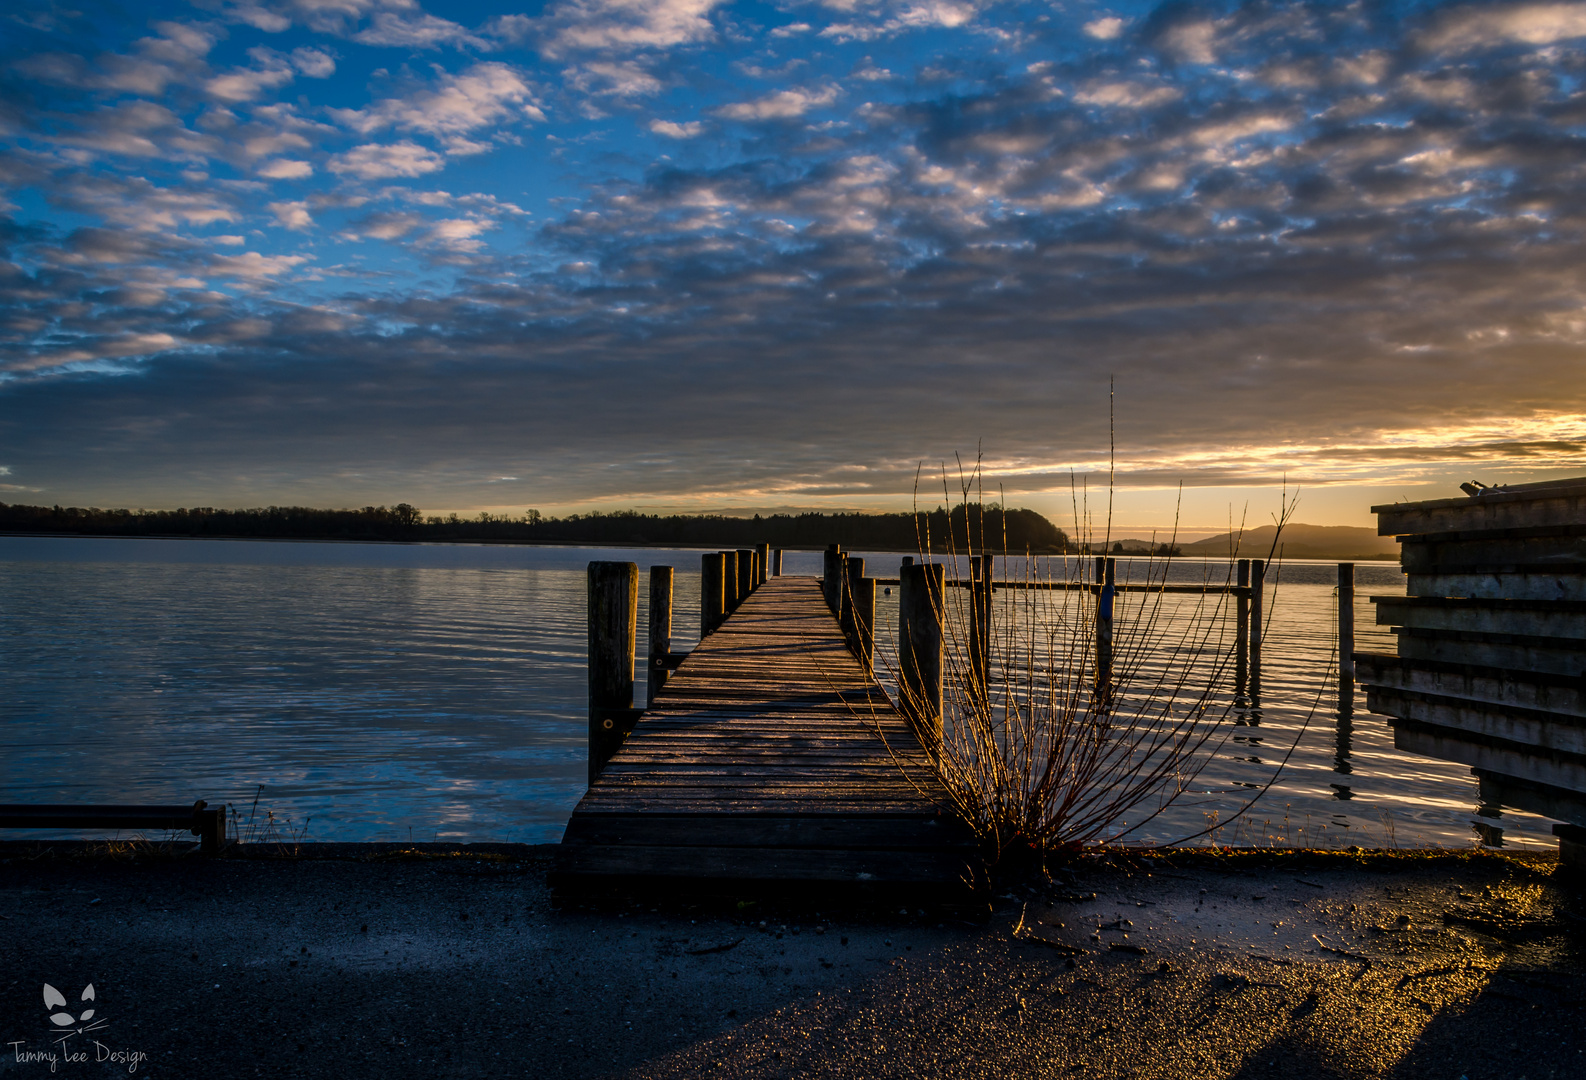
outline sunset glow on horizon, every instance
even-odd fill
[[[89,10],[26,2],[0,22],[0,502],[113,507],[418,504],[426,513],[721,512],[906,509],[955,497],[958,466],[984,454],[985,494],[1072,527],[1079,492],[1094,515],[1113,481],[1112,534],[1205,536],[1239,519],[1264,525],[1297,490],[1305,523],[1370,525],[1372,503],[1457,496],[1459,482],[1518,483],[1586,474],[1586,210],[1586,3],[1046,3],[985,0],[559,0],[517,8],[414,0],[193,0]]]

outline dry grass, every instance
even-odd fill
[[[311,818],[305,818],[300,825],[286,815],[278,815],[274,810],[266,808],[261,815],[259,805],[263,790],[260,784],[245,820],[235,805],[229,807],[229,831],[239,844],[274,846],[280,854],[295,855],[300,854],[300,847],[306,838]]]

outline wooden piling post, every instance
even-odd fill
[[[737,592],[736,553],[732,551],[720,551],[723,562],[723,620],[735,610],[739,599]]]
[[[737,592],[737,599],[740,606],[753,590],[753,551],[749,549],[737,549],[736,554]]]
[[[669,566],[652,566],[650,570],[648,673],[646,708],[650,706],[667,681],[670,670],[674,568]]]
[[[855,654],[862,664],[867,675],[874,675],[874,634],[876,595],[876,582],[873,577],[850,577],[849,582],[855,629]],[[850,560],[850,562],[858,562],[862,564],[862,560]]]
[[[842,594],[840,604],[840,625],[852,651],[858,652],[858,616],[855,603],[856,595],[854,586],[856,581],[864,577],[865,564],[863,559],[844,555],[842,561]]]
[[[1097,610],[1096,641],[1096,667],[1095,692],[1102,707],[1109,707],[1112,696],[1112,679],[1114,632],[1113,609],[1116,592],[1115,571],[1115,560],[1111,557],[1097,560],[1100,574]]]
[[[200,850],[202,854],[217,855],[226,847],[226,810],[225,805],[209,808],[204,800],[197,800],[193,811],[194,823],[190,831],[200,836]]]
[[[725,556],[719,552],[701,555],[701,639],[715,631],[726,617],[725,587]]]
[[[757,585],[766,583],[770,575],[769,571],[771,554],[770,544],[761,543],[756,549],[757,573]]]
[[[1236,694],[1242,694],[1246,687],[1248,672],[1249,638],[1249,607],[1250,559],[1239,559],[1236,563],[1236,577],[1235,610],[1236,614],[1235,667]]]
[[[978,688],[983,691],[990,687],[990,599],[993,586],[991,580],[992,556],[971,556],[970,643],[970,663]]]
[[[848,606],[849,598],[847,588],[847,553],[840,553],[837,560],[837,602],[834,611],[845,639],[851,644],[851,636],[849,632],[851,621],[851,613]]]
[[[1354,649],[1354,625],[1355,565],[1351,563],[1338,563],[1337,568],[1338,624],[1338,681],[1340,710],[1352,711],[1354,682],[1354,666],[1352,656]]]
[[[933,755],[939,753],[943,736],[942,702],[943,698],[942,661],[943,654],[942,607],[945,576],[943,564],[915,564],[906,560],[900,568],[899,615],[898,631],[901,704],[924,748]]]
[[[772,554],[771,568],[770,575],[780,577],[783,573],[783,558],[784,550],[779,548],[774,550]]]
[[[823,576],[823,592],[827,605],[836,615],[839,611],[840,597],[838,589],[839,581],[840,561],[842,550],[839,544],[831,543],[824,553]]]
[[[638,720],[634,704],[634,662],[637,632],[638,569],[636,563],[595,561],[588,564],[589,779],[592,784]]]
[[[1264,582],[1265,563],[1262,559],[1251,560],[1250,618],[1249,647],[1250,656],[1249,673],[1253,694],[1259,686],[1261,675],[1261,648],[1263,632]]]
[[[981,633],[983,666],[982,677],[989,691],[991,679],[991,643],[995,582],[995,556],[988,554],[982,558],[983,584],[981,596]]]

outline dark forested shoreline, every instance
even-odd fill
[[[1069,551],[1068,536],[1036,511],[988,506],[914,513],[801,513],[738,518],[716,515],[648,515],[630,511],[549,517],[532,510],[519,517],[483,513],[473,518],[426,516],[410,504],[333,510],[298,507],[241,509],[185,508],[174,510],[141,510],[0,505],[0,533],[112,536],[549,544],[634,545],[686,547],[741,547],[762,543],[785,548],[819,549],[834,541],[852,549],[918,551],[927,544],[936,551],[948,548],[949,527],[960,548],[968,535],[976,548],[1050,554]]]

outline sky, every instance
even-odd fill
[[[1115,535],[1177,527],[1188,539],[1235,523],[1264,524],[1298,493],[1297,521],[1368,526],[1372,503],[1454,496],[1462,479],[1505,484],[1586,474],[1586,198],[1586,3],[1033,3],[984,0],[559,0],[539,5],[401,0],[204,0],[142,4],[20,2],[0,13],[0,502],[117,507],[418,504],[425,513],[762,512],[789,509],[902,509],[958,495],[960,467],[983,461],[986,494],[1071,524],[1078,501]]]

